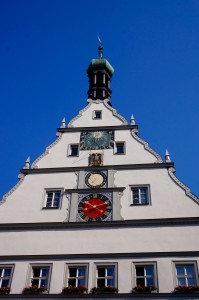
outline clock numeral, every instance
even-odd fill
[[[79,215],[81,218],[85,215],[84,214],[83,212],[80,212]]]
[[[89,219],[89,217],[87,216],[85,216],[84,221],[86,221],[86,223]]]

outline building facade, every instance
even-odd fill
[[[0,203],[0,298],[20,299],[25,298],[80,298],[155,299],[199,299],[197,292],[199,283],[198,267],[199,261],[199,200],[175,175],[174,165],[167,151],[164,162],[160,155],[138,136],[138,127],[132,115],[130,124],[112,107],[110,86],[114,69],[107,60],[103,58],[103,48],[99,46],[99,58],[92,60],[88,68],[89,86],[87,104],[74,119],[67,124],[64,119],[57,133],[57,140],[30,165],[29,158],[20,172],[18,184],[5,195]],[[43,290],[44,294],[35,295]],[[82,295],[74,293],[88,292]],[[5,295],[6,288],[9,294]]]

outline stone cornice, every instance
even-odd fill
[[[43,230],[52,230],[75,229],[82,230],[86,228],[92,229],[98,228],[102,229],[117,228],[127,228],[150,227],[185,226],[192,226],[199,225],[199,217],[192,217],[188,218],[175,218],[153,219],[148,219],[126,220],[122,220],[103,222],[56,222],[24,223],[0,223],[0,231],[13,231],[24,230],[28,231]]]
[[[72,193],[79,193],[83,192],[84,194],[84,192],[89,193],[97,193],[106,192],[117,191],[121,192],[124,191],[125,187],[114,187],[112,188],[91,188],[75,189],[65,189],[65,192]]]
[[[89,300],[96,299],[102,299],[106,300],[111,299],[136,299],[134,300],[141,299],[145,300],[148,299],[159,299],[161,300],[170,299],[177,300],[175,299],[179,298],[182,300],[193,299],[198,300],[198,293],[174,293],[169,293],[137,293],[129,293],[107,294],[93,294],[73,295],[51,294],[38,294],[33,295],[29,294],[12,294],[0,295],[0,299],[51,299],[55,300],[60,299],[91,299]]]
[[[166,163],[158,163],[140,164],[136,164],[116,165],[110,165],[94,167],[93,168],[88,166],[74,167],[62,167],[48,168],[28,169],[21,169],[20,171],[21,173],[27,175],[25,174],[45,173],[54,173],[75,172],[83,170],[94,170],[92,169],[105,170],[109,169],[118,170],[122,170],[141,169],[154,169],[169,168],[174,167],[174,163],[173,162],[170,162]]]
[[[126,259],[131,258],[129,259],[140,258],[148,258],[169,257],[191,257],[195,256],[198,257],[199,255],[199,251],[167,251],[165,252],[139,252],[117,253],[88,253],[84,254],[80,253],[74,254],[42,254],[36,255],[32,254],[22,255],[1,255],[0,257],[0,261],[5,261],[5,260],[9,261],[26,260],[53,260],[59,259],[57,260],[78,259],[121,259],[125,258]]]
[[[62,128],[58,128],[57,131],[62,133],[67,132],[76,132],[85,131],[108,130],[129,130],[138,129],[138,125],[119,125],[117,126],[106,126],[88,127],[74,127]]]

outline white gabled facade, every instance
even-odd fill
[[[179,285],[187,286],[184,290],[199,284],[198,270],[199,258],[199,199],[181,182],[174,175],[175,169],[167,151],[165,161],[138,136],[138,128],[133,117],[130,124],[110,105],[110,83],[114,68],[102,57],[102,48],[100,48],[100,58],[92,61],[87,71],[90,81],[87,106],[66,126],[65,119],[58,130],[56,142],[46,148],[45,152],[31,164],[28,158],[23,169],[21,170],[19,183],[3,197],[0,207],[0,290],[4,286],[9,285],[11,289],[9,297],[16,299],[26,298],[26,294],[22,294],[23,287],[32,285],[47,286],[51,300],[67,296],[60,294],[64,286],[73,286],[84,285],[89,291],[94,287],[113,286],[119,289],[119,293],[111,296],[113,298],[134,298],[178,299],[180,294],[171,292]],[[154,285],[157,289],[155,294],[131,293],[132,289],[140,284],[146,288]],[[77,298],[95,298],[100,296],[89,294],[87,295],[78,295]],[[196,293],[190,293],[191,299],[198,299]],[[181,293],[180,298],[187,299],[187,293]],[[109,298],[109,295],[101,295],[100,298]],[[9,296],[0,294],[0,298]]]

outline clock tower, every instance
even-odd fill
[[[0,298],[25,299],[52,299],[57,300],[61,298],[76,299],[137,299],[176,300],[177,298],[198,300],[199,282],[199,216],[199,198],[192,193],[189,188],[176,177],[174,165],[167,150],[164,159],[138,135],[138,126],[132,116],[129,122],[110,105],[111,93],[110,84],[114,69],[107,60],[103,58],[103,49],[100,44],[98,58],[92,60],[88,68],[89,86],[87,104],[68,124],[64,119],[57,131],[56,139],[31,165],[29,157],[20,171],[18,183],[4,196],[0,204]]]

